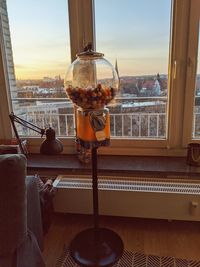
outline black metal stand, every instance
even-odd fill
[[[94,227],[85,230],[76,235],[72,241],[70,245],[70,253],[72,257],[80,266],[101,267],[111,266],[119,260],[122,255],[124,247],[121,239],[118,234],[111,230],[104,228],[100,228],[98,218],[99,220],[98,199],[98,188],[97,165],[97,147],[92,149],[92,172],[93,194],[93,207]]]

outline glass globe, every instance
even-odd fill
[[[102,109],[109,103],[113,100],[118,90],[119,86],[119,80],[118,75],[111,63],[104,58],[102,53],[95,52],[90,49],[77,55],[77,59],[71,64],[67,72],[64,83],[66,92],[70,100],[76,105],[84,110],[93,109]]]

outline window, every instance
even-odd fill
[[[111,133],[113,137],[141,139],[167,139],[167,116],[168,94],[168,67],[170,34],[171,1],[167,0],[163,1],[157,0],[148,1],[144,0],[128,0],[124,1],[118,0],[113,0],[109,1],[103,0],[95,0],[96,47],[98,51],[103,51],[105,55],[113,65],[116,65],[120,78],[121,85],[119,98],[116,105],[110,107],[111,119]]]
[[[50,125],[55,129],[58,136],[74,136],[74,120],[72,104],[66,98],[63,81],[67,67],[71,62],[70,55],[68,15],[68,6],[66,0],[62,0],[58,2],[54,0],[48,1],[27,1],[23,0],[18,3],[17,1],[7,0],[7,7],[8,11],[15,70],[16,82],[11,83],[11,98],[14,113],[24,119],[42,128],[44,128]],[[33,136],[38,134],[25,127],[16,124],[20,135]],[[9,70],[14,74],[13,66],[11,65]]]
[[[199,141],[200,131],[199,99],[198,95],[199,87],[199,64],[197,60],[199,56],[199,16],[200,4],[199,0],[162,0],[139,0],[111,1],[99,0],[62,0],[58,3],[54,0],[38,2],[31,8],[31,0],[27,1],[24,0],[17,4],[7,0],[8,7],[6,7],[6,0],[2,0],[2,4],[0,7],[1,37],[1,60],[0,65],[3,82],[0,87],[0,118],[2,127],[0,127],[0,138],[5,139],[11,137],[11,127],[7,117],[11,109],[11,104],[16,114],[36,123],[42,127],[51,123],[60,137],[70,137],[62,139],[68,153],[75,151],[74,144],[74,124],[73,111],[67,100],[63,90],[63,79],[70,60],[74,60],[76,53],[81,52],[88,42],[93,42],[96,50],[104,53],[106,58],[117,68],[121,79],[121,93],[118,97],[116,106],[110,106],[112,139],[110,147],[104,149],[102,153],[181,156],[185,155],[187,144],[193,139]],[[28,139],[30,151],[38,151],[38,143],[35,137]],[[7,12],[9,12],[11,36],[15,68],[15,74],[12,62],[12,53]],[[30,135],[34,134],[25,129],[20,128],[21,134]],[[34,48],[37,53],[32,57],[36,65],[29,66]],[[30,83],[21,83],[26,74]],[[23,50],[21,56],[17,56],[19,49]],[[24,66],[27,67],[28,72],[22,72]],[[40,65],[40,72],[35,71]],[[58,82],[58,87],[51,85]],[[62,43],[58,50],[55,48]],[[35,79],[41,80],[36,84]]]

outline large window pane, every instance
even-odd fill
[[[149,0],[127,0],[123,1],[119,0],[95,0],[95,11],[96,41],[97,51],[103,52],[105,56],[117,68],[120,77],[121,85],[120,94],[115,105],[110,106],[111,118],[111,130],[112,136],[117,137],[140,139],[166,139],[167,135],[167,115],[168,93],[168,63],[170,35],[171,0]]]
[[[67,0],[45,0],[41,1],[37,0],[20,0],[22,1],[7,0],[7,6],[9,19],[10,31],[15,70],[16,83],[10,83],[13,108],[16,115],[43,128],[51,125],[56,131],[57,135],[64,136],[74,135],[74,122],[72,105],[66,99],[63,82],[67,67],[70,63],[69,34],[68,11]],[[18,125],[19,135],[37,135],[37,133],[24,128]]]
[[[200,29],[199,31],[198,49],[197,72],[196,77],[195,99],[194,113],[193,117],[193,136],[192,134],[193,139],[200,139]]]

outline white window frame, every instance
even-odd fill
[[[186,131],[185,127],[187,128],[183,122],[184,118],[184,108],[186,96],[185,93],[186,76],[187,68],[187,51],[188,41],[190,6],[192,1],[188,0],[172,0],[173,6],[172,11],[171,40],[169,62],[168,82],[170,90],[168,98],[168,105],[169,109],[168,114],[168,119],[167,140],[137,140],[133,139],[125,140],[112,138],[110,147],[98,149],[100,154],[133,155],[150,155],[173,156],[183,156],[187,153],[184,145],[183,147],[183,136]],[[75,58],[75,55],[82,50],[88,42],[92,42],[95,49],[95,23],[94,0],[68,0],[71,51],[72,62]],[[0,139],[10,139],[12,135],[12,130],[8,118],[11,108],[10,102],[11,104],[8,87],[8,78],[6,75],[5,59],[3,45],[1,42],[1,56],[3,57],[2,61],[4,64],[0,65],[0,70],[4,69],[4,74],[2,86],[0,89],[0,124],[2,120],[3,127],[0,127]],[[65,148],[63,153],[75,153],[74,138],[66,138],[61,140]],[[41,138],[27,138],[29,145],[29,150],[34,153],[39,151],[39,146],[41,142]],[[5,2],[5,0],[0,0],[1,1]],[[3,116],[4,113],[7,117]]]

